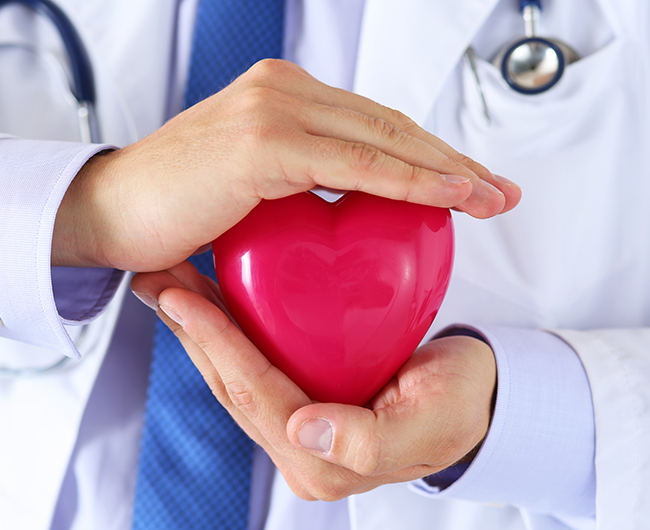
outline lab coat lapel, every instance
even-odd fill
[[[418,122],[422,121],[431,108],[442,87],[477,32],[493,9],[498,0],[441,0],[426,2],[407,0],[396,2],[392,0],[367,0],[359,45],[355,91],[405,113]]]

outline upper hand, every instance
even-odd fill
[[[80,171],[65,195],[56,219],[51,259],[54,265],[106,266],[135,271],[162,270],[180,262],[237,223],[262,199],[273,199],[308,190],[317,185],[344,190],[358,190],[390,198],[441,207],[454,207],[477,217],[488,217],[513,208],[520,199],[520,188],[491,174],[486,168],[459,153],[400,113],[360,96],[322,84],[291,63],[267,59],[254,66],[225,89],[175,117],[153,134],[123,149],[95,156]]]
[[[435,473],[459,461],[482,441],[488,429],[492,396],[496,382],[496,368],[493,353],[485,343],[469,337],[449,337],[432,341],[419,348],[381,392],[365,407],[327,403],[314,403],[290,380],[264,357],[217,306],[222,306],[217,284],[199,274],[188,262],[167,271],[135,275],[132,284],[134,291],[145,294],[161,304],[159,314],[176,334],[215,395],[253,440],[265,449],[296,494],[305,499],[335,500],[372,489],[382,484],[408,481]]]

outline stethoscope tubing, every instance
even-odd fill
[[[530,7],[535,7],[541,11],[542,7],[541,4],[541,0],[519,0],[519,8],[520,12],[523,12],[525,8]]]
[[[60,7],[50,0],[0,0],[0,8],[13,4],[17,4],[27,6],[48,19],[54,24],[65,47],[69,63],[70,77],[70,91],[77,101],[78,105],[78,115],[80,122],[82,141],[99,143],[99,132],[95,115],[96,91],[92,63],[79,34],[70,20]]]
[[[49,0],[0,0],[0,9],[10,4],[20,4],[31,8],[51,21],[57,29],[65,47],[69,62],[70,74],[70,91],[77,101],[78,105],[78,114],[81,126],[82,141],[99,141],[99,134],[94,113],[96,94],[92,64],[81,39],[73,24],[62,10],[55,4]],[[0,378],[7,378],[27,377],[43,375],[58,370],[67,365],[69,358],[64,357],[49,366],[34,368],[16,369],[0,366]],[[87,325],[83,325],[75,347],[80,347],[87,333]]]

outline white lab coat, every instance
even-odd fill
[[[496,219],[482,222],[456,215],[457,255],[453,280],[435,329],[453,321],[554,330],[577,350],[589,376],[596,416],[597,528],[610,530],[647,528],[650,520],[650,444],[650,237],[650,179],[647,175],[649,132],[650,6],[642,0],[584,0],[575,3],[553,2],[545,12],[542,28],[576,46],[584,59],[569,67],[561,84],[549,93],[531,98],[517,95],[505,88],[493,66],[479,58],[478,69],[493,125],[487,126],[472,74],[462,55],[472,41],[480,58],[490,56],[496,44],[520,34],[520,21],[513,5],[495,0],[417,1],[366,0],[353,89],[407,114],[456,148],[524,186],[524,198],[517,210]],[[78,26],[96,66],[104,140],[121,146],[157,128],[166,115],[174,0],[107,1],[59,0]],[[32,431],[51,440],[47,448],[35,448],[34,457],[24,459],[20,444],[8,445],[18,464],[2,455],[0,462],[12,471],[8,480],[0,479],[3,488],[18,488],[28,506],[35,486],[24,469],[39,470],[38,499],[54,503],[88,393],[117,313],[108,312],[102,325],[94,325],[91,334],[97,350],[85,365],[86,374],[61,375],[58,386],[77,389],[60,402],[53,386],[29,382],[12,384],[1,396],[12,400],[13,416],[51,418],[45,428],[37,422]],[[352,529],[551,529],[573,524],[511,508],[422,496],[403,485],[384,487],[348,500]],[[295,502],[277,485],[278,514]],[[31,529],[47,528],[46,514]],[[44,415],[41,398],[53,404]]]

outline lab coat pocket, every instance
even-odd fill
[[[637,77],[634,48],[630,40],[617,38],[595,53],[569,66],[559,84],[547,93],[535,96],[520,95],[505,85],[498,70],[488,62],[477,59],[476,66],[491,119],[490,125],[485,119],[473,72],[467,63],[461,70],[461,96],[456,119],[458,128],[448,140],[461,151],[484,164],[493,172],[504,175],[520,184],[525,192],[521,204],[509,214],[479,225],[462,216],[457,219],[458,248],[456,274],[500,298],[506,293],[533,313],[538,324],[562,324],[579,326],[596,320],[614,322],[606,312],[615,306],[621,315],[634,305],[624,303],[625,297],[634,298],[632,278],[640,271],[635,251],[642,243],[628,226],[638,226],[639,198],[636,190],[648,190],[648,185],[638,168],[644,167],[642,141],[645,101],[643,80]],[[498,262],[496,249],[502,248],[507,260]]]
[[[600,106],[608,99],[606,93],[611,91],[617,80],[622,78],[625,64],[623,50],[627,45],[621,38],[613,40],[600,50],[567,66],[559,83],[549,91],[536,95],[519,94],[507,85],[497,67],[479,57],[475,58],[476,73],[473,72],[467,60],[463,70],[463,88],[465,105],[461,117],[465,129],[475,129],[489,134],[500,145],[511,145],[512,134],[521,142],[523,133],[528,147],[532,150],[538,146],[538,139],[542,137],[546,149],[552,149],[569,140],[572,135],[583,135],[582,125],[589,114],[596,114],[603,110]],[[485,118],[481,90],[490,119],[490,124]],[[549,142],[548,132],[553,133],[557,143]]]

